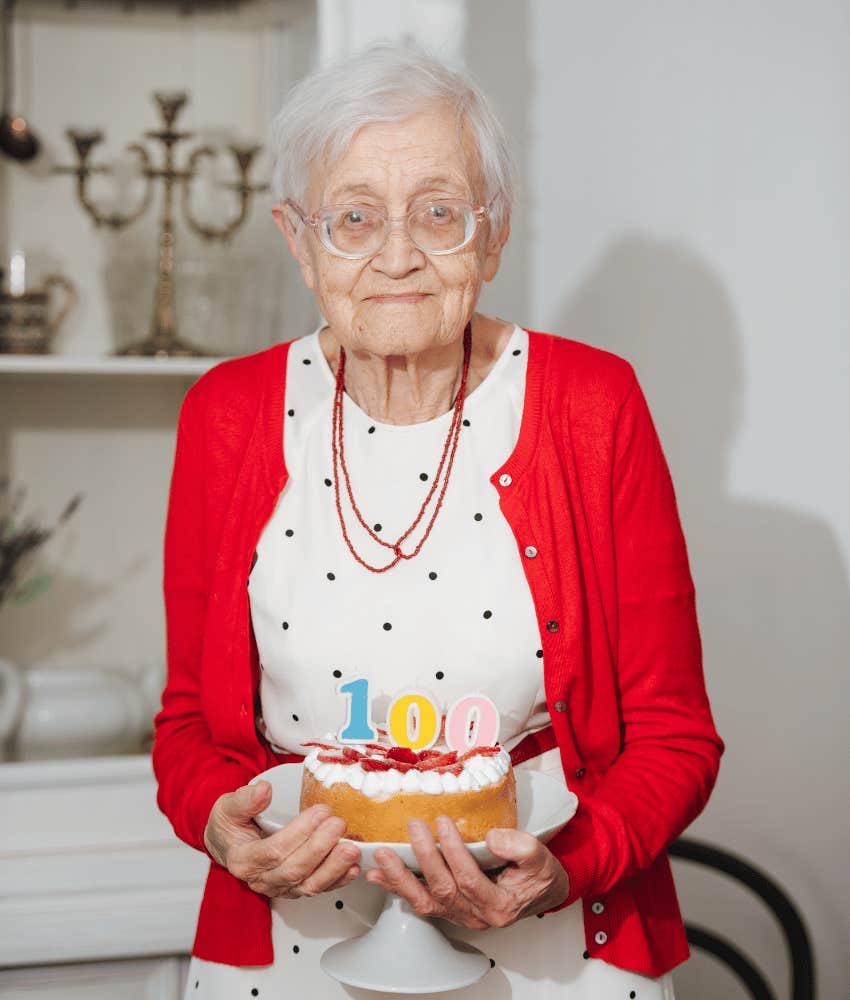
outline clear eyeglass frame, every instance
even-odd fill
[[[480,224],[489,213],[495,198],[487,205],[475,205],[466,201],[454,199],[438,199],[422,202],[404,216],[390,217],[383,207],[377,209],[384,221],[384,234],[381,243],[375,247],[361,253],[351,253],[340,250],[329,239],[323,221],[329,216],[346,209],[370,208],[373,212],[377,207],[353,203],[348,203],[324,206],[309,216],[291,199],[284,200],[283,205],[291,207],[303,224],[311,228],[322,245],[332,255],[351,260],[365,259],[376,255],[384,249],[391,234],[398,225],[403,226],[408,239],[422,252],[432,256],[452,254],[468,245],[476,235]],[[464,209],[467,214],[466,236],[461,243],[448,249],[434,250],[421,246],[410,234],[410,218],[430,205],[446,205]]]

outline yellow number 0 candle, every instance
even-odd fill
[[[416,750],[426,749],[434,744],[439,734],[440,718],[438,709],[430,697],[420,692],[407,692],[394,699],[388,710],[387,721],[391,738],[397,745]]]

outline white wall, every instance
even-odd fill
[[[846,996],[850,982],[847,747],[850,494],[848,475],[850,332],[850,86],[850,8],[839,0],[746,4],[701,0],[631,4],[602,0],[592,4],[535,0],[493,26],[482,7],[468,29],[482,51],[490,44],[489,78],[514,80],[528,110],[521,134],[525,167],[526,285],[512,268],[509,293],[528,309],[520,316],[494,287],[495,310],[531,325],[605,347],[632,359],[650,401],[673,472],[698,590],[707,680],[718,728],[728,745],[714,797],[690,834],[736,851],[779,878],[804,912],[813,935],[823,998]],[[678,868],[683,903],[756,957],[779,983],[786,975],[778,931],[745,896]],[[704,960],[683,968],[679,981],[686,1000],[743,995]]]

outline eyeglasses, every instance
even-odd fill
[[[476,206],[460,200],[444,200],[422,203],[403,217],[390,218],[385,208],[365,205],[351,204],[324,207],[309,217],[293,202],[287,199],[284,203],[296,212],[303,223],[313,229],[324,247],[332,254],[349,259],[361,259],[375,255],[382,250],[396,224],[402,224],[408,237],[417,248],[430,255],[450,254],[462,248],[472,240],[480,223],[489,213],[490,206]]]

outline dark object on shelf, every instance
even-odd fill
[[[13,78],[12,43],[11,33],[13,0],[0,0],[2,4],[2,39],[0,46],[3,62],[3,81],[2,112],[0,112],[0,152],[15,160],[26,161],[33,159],[40,150],[40,141],[30,127],[26,118],[11,111]]]
[[[687,838],[680,838],[667,849],[670,856],[717,870],[746,886],[768,906],[782,928],[791,964],[791,1000],[815,1000],[815,974],[810,938],[800,912],[788,896],[773,879],[738,856],[701,842]],[[686,922],[685,927],[689,943],[694,947],[709,952],[729,967],[755,1000],[776,1000],[776,995],[759,969],[729,941],[701,927]]]

